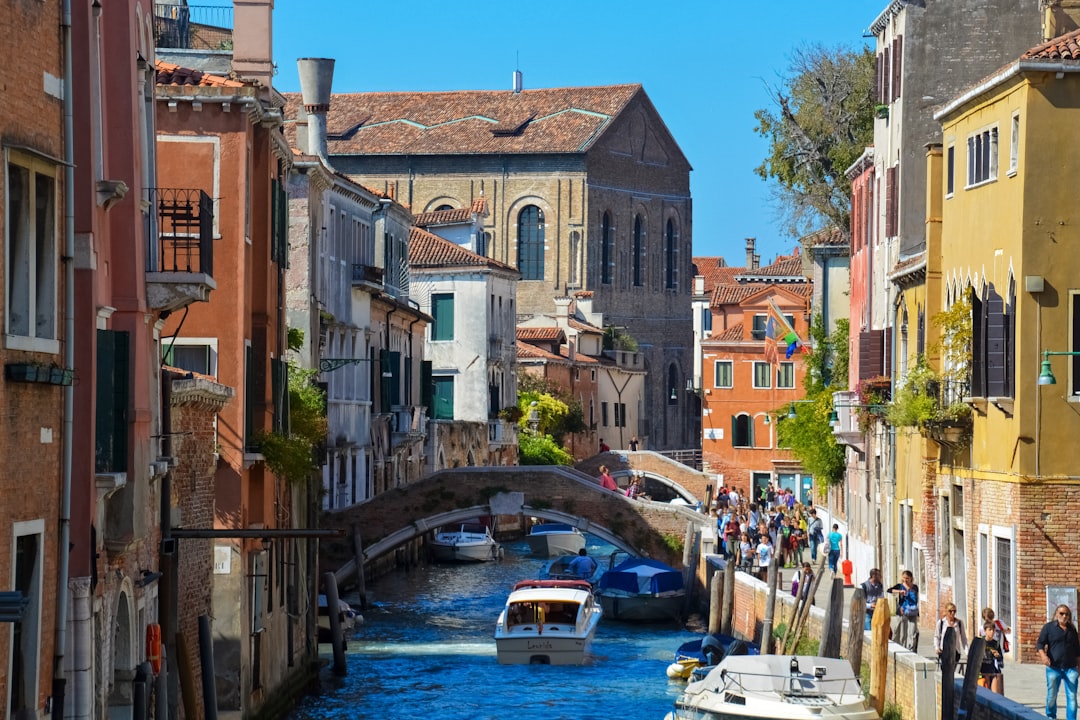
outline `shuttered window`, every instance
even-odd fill
[[[98,358],[96,380],[95,471],[101,473],[126,472],[128,468],[127,455],[128,443],[127,439],[130,372],[129,353],[129,333],[109,330],[97,330],[97,346]]]
[[[1005,361],[1006,345],[1006,326],[1003,299],[991,284],[988,289],[987,300],[985,305],[986,341],[985,345],[987,397],[1006,397],[1006,365]]]
[[[986,335],[984,307],[983,301],[974,290],[971,290],[972,320],[972,363],[971,396],[983,398],[987,396],[986,379],[985,353],[981,350],[984,346],[984,342]]]
[[[433,419],[440,420],[454,420],[454,378],[449,376],[432,377],[433,393]]]
[[[454,339],[454,294],[433,294],[431,302],[432,315],[434,320],[432,328],[432,341],[448,341]]]
[[[887,237],[895,237],[898,233],[898,174],[899,168],[895,166],[887,169],[886,174],[886,216],[885,220],[886,224],[885,231]]]

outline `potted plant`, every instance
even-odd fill
[[[501,419],[508,422],[517,424],[523,416],[523,412],[520,407],[515,405],[511,406],[508,406],[499,411],[498,416]]]
[[[875,117],[882,119],[887,119],[889,116],[889,105],[885,104],[877,104],[874,109],[875,113]]]

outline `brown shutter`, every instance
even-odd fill
[[[898,232],[897,224],[898,216],[897,200],[898,190],[898,166],[887,168],[886,175],[886,221],[885,233],[887,237],[895,237]]]
[[[883,54],[882,81],[881,93],[882,103],[888,103],[891,98],[891,74],[890,49],[886,47]]]
[[[893,41],[892,68],[892,92],[891,99],[895,100],[899,98],[901,93],[902,64],[902,36],[897,36]]]

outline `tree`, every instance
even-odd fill
[[[845,172],[873,141],[874,106],[873,93],[875,66],[873,53],[867,48],[856,50],[844,48],[829,49],[816,45],[799,49],[794,53],[787,77],[782,77],[779,87],[768,87],[775,108],[756,110],[757,133],[770,141],[769,154],[756,171],[762,179],[775,181],[774,195],[784,228],[792,237],[799,237],[824,224],[838,228],[848,238],[851,191]]]
[[[532,402],[537,402],[536,410],[539,417],[538,431],[541,435],[550,434],[558,445],[562,445],[566,435],[584,432],[586,428],[583,411],[580,400],[556,384],[549,381],[545,378],[526,373],[519,376],[518,391],[518,406],[521,412],[518,424],[524,429],[529,428],[530,413],[533,409]]]
[[[845,388],[847,376],[849,324],[847,320],[838,320],[836,329],[831,336],[827,334],[820,314],[813,318],[810,333],[814,352],[807,357],[807,370],[804,381],[805,401],[781,408],[775,413],[779,422],[777,433],[779,445],[790,449],[805,471],[819,481],[830,485],[841,482],[844,476],[845,460],[843,447],[837,443],[829,422],[829,416],[832,410],[832,392]],[[787,416],[792,407],[795,411],[794,419]]]

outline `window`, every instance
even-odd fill
[[[1020,117],[1018,113],[1012,116],[1011,121],[1010,146],[1010,160],[1008,173],[1011,175],[1016,173],[1018,168],[1018,149],[1020,137]]]
[[[753,362],[753,374],[754,380],[753,387],[758,389],[771,388],[771,367],[769,363],[763,362]]]
[[[752,324],[751,336],[753,340],[762,340],[765,338],[765,334],[767,322],[767,318],[765,314],[758,314],[753,317]]]
[[[632,280],[633,286],[638,287],[642,286],[642,263],[643,253],[644,231],[641,217],[636,215],[634,224],[632,270]]]
[[[609,424],[608,402],[601,402],[601,425],[608,428]]]
[[[432,294],[431,309],[433,320],[431,335],[432,341],[449,341],[454,339],[454,294]]]
[[[673,405],[678,404],[679,395],[682,387],[679,381],[678,369],[675,364],[670,364],[668,371],[668,383],[669,389],[668,404]]]
[[[673,220],[669,219],[666,225],[665,240],[665,288],[670,289],[676,289],[678,280],[677,267],[677,235]]]
[[[998,131],[996,127],[974,134],[968,138],[967,186],[972,186],[996,179],[998,166]]]
[[[13,153],[7,164],[6,310],[5,329],[7,346],[13,348],[58,353],[57,333],[58,251],[55,165]]]
[[[781,362],[776,372],[777,379],[776,382],[776,387],[782,389],[791,389],[795,387],[794,378],[794,362]]]
[[[163,359],[166,364],[180,369],[205,375],[215,376],[217,372],[217,353],[216,342],[202,341],[184,338],[178,338],[163,342],[162,351]]]
[[[954,193],[955,154],[955,146],[949,146],[946,152],[946,195],[951,197]]]
[[[701,310],[701,328],[703,333],[711,333],[712,329],[712,319],[711,310],[707,307],[703,307]]]
[[[432,378],[433,390],[432,401],[433,399],[432,418],[436,420],[454,420],[454,378],[450,376],[436,376]]]
[[[518,217],[518,268],[522,275],[522,280],[544,280],[544,260],[545,238],[544,216],[542,210],[533,204],[522,209]]]
[[[612,281],[614,258],[614,240],[612,222],[609,212],[604,212],[601,223],[601,282],[609,285]]]
[[[732,417],[732,446],[748,448],[753,446],[753,425],[752,420],[749,415],[743,414]]]
[[[570,287],[579,288],[581,283],[580,276],[581,233],[577,231],[570,232],[569,257],[570,264],[568,282]]]
[[[437,212],[453,210],[454,209],[452,205],[444,203],[436,207],[434,211]]]
[[[42,520],[14,523],[14,548],[13,589],[29,600],[21,622],[6,625],[11,629],[11,650],[8,683],[10,717],[36,717],[38,702],[38,669],[40,665],[39,649],[41,640],[42,559],[44,524]]]
[[[621,427],[625,427],[627,423],[626,422],[627,415],[626,410],[626,403],[615,403],[616,413],[616,426]]]
[[[729,388],[733,387],[733,365],[732,361],[716,361],[714,365],[714,387],[719,388]]]

